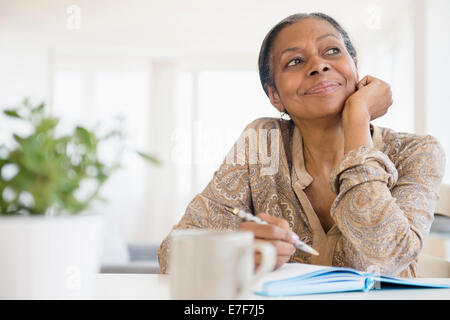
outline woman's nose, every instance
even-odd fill
[[[327,64],[323,63],[324,64],[321,64],[315,68],[312,69],[309,73],[310,76],[312,76],[316,74],[322,73],[327,71],[330,70],[330,69]]]
[[[328,64],[322,59],[319,57],[311,57],[310,64],[310,70],[309,68],[308,74],[311,76],[313,76],[317,74],[325,72],[330,70],[330,68]]]

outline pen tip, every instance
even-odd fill
[[[320,254],[315,250],[313,248],[311,253],[316,256],[317,256]]]

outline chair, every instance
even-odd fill
[[[437,204],[434,221],[430,231],[430,235],[426,242],[418,261],[418,269],[417,271],[418,277],[435,278],[445,277],[446,278],[450,278],[450,200],[450,185],[442,185],[440,191],[440,198]]]
[[[418,261],[418,265],[417,276],[423,278],[450,278],[450,262],[441,258],[440,258],[425,254],[420,254]]]
[[[128,261],[120,263],[104,264],[101,268],[101,273],[135,273],[156,274],[160,273],[160,269],[157,257],[157,250],[159,245],[147,244],[129,244],[125,247],[127,247],[129,257]]]
[[[450,185],[443,184],[440,189],[439,200],[437,204],[435,212],[442,215],[449,217],[450,217]]]

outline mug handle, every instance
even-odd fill
[[[240,300],[245,299],[250,292],[263,276],[270,272],[274,269],[276,262],[276,251],[274,247],[269,243],[255,243],[243,249],[246,250],[250,248],[260,252],[262,256],[262,261],[252,279],[245,284],[243,286],[237,293],[236,298]]]

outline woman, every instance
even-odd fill
[[[257,241],[268,241],[274,245],[278,253],[276,269],[287,261],[349,267],[403,277],[415,277],[417,268],[417,259],[430,228],[446,161],[443,150],[434,137],[395,132],[389,129],[374,126],[369,122],[385,114],[393,102],[389,84],[369,75],[359,80],[356,52],[347,34],[335,20],[322,13],[292,15],[279,23],[268,33],[262,45],[259,58],[259,71],[262,85],[271,102],[282,114],[287,113],[292,120],[264,118],[252,122],[246,129],[257,133],[258,142],[268,130],[276,130],[278,138],[266,142],[278,146],[279,165],[271,174],[262,174],[264,164],[259,160],[251,162],[249,140],[245,139],[245,157],[236,162],[224,161],[206,188],[192,200],[180,222],[173,229],[198,228],[245,230],[253,232]],[[264,225],[242,221],[226,209],[230,207],[237,207],[253,213],[270,224]],[[316,257],[296,250],[293,244],[297,238],[296,234],[321,254]],[[168,238],[161,244],[158,254],[162,273],[167,272]],[[261,258],[255,253],[255,265]]]

